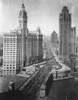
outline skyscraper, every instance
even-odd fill
[[[71,53],[74,54],[76,53],[76,27],[72,27],[74,28],[71,28]]]
[[[22,36],[21,39],[22,37],[21,47],[22,45],[21,50],[21,66],[24,67],[26,63],[26,43],[27,29],[27,12],[26,12],[24,4],[22,3],[21,9],[19,13],[19,28]]]
[[[22,69],[24,66],[25,68],[26,62],[26,44],[27,30],[27,12],[26,12],[24,4],[22,4],[21,9],[19,13],[19,28],[15,31],[12,32],[8,34],[4,34],[3,39],[4,39],[3,44],[3,48],[4,46],[3,51],[3,74],[5,75],[10,74],[8,75],[13,75],[23,70]]]
[[[43,35],[41,33],[40,27],[37,28],[37,33],[38,33],[37,38],[38,44],[37,43],[38,46],[38,50],[37,48],[38,52],[38,62],[41,62],[43,58]]]
[[[40,58],[38,59],[41,60],[43,55],[42,52],[43,54],[42,49],[42,44],[43,40],[42,42],[43,38],[42,34],[40,34],[40,28],[38,28],[38,30],[34,32],[35,31],[32,32],[28,31],[27,24],[27,12],[26,12],[24,4],[23,3],[20,11],[19,14],[19,29],[22,36],[22,42],[21,47],[22,45],[21,50],[21,64],[22,68],[21,69],[24,67],[26,67],[24,66],[29,64],[29,62],[33,62],[29,60],[33,59],[31,60],[36,60],[36,58]]]
[[[51,43],[54,48],[57,48],[58,46],[58,36],[56,32],[54,30],[51,35]]]
[[[19,33],[16,31],[14,31],[12,32],[8,34],[6,34],[8,33],[4,34],[3,39],[3,74],[6,75],[14,75],[19,72],[20,72],[20,66],[21,68],[20,64],[20,60],[21,56],[20,57],[21,49],[21,34],[17,34]]]
[[[57,44],[58,40],[58,37],[56,32],[54,30],[51,35],[51,43],[53,43]]]
[[[69,54],[71,51],[71,13],[69,13],[69,10],[67,6],[64,6],[61,13],[60,12],[59,19],[59,29],[60,41],[60,45],[59,49],[60,57],[63,59],[68,58]]]
[[[43,48],[42,49],[43,44],[42,46],[43,40],[43,35],[42,35],[39,27],[38,30],[34,32],[35,31],[30,32],[28,31],[27,24],[27,12],[26,12],[24,4],[22,4],[21,9],[19,13],[19,28],[14,31],[13,31],[8,34],[4,34],[3,39],[3,74],[5,75],[9,74],[9,75],[13,74],[12,75],[17,73],[21,71],[22,71],[23,67],[25,67],[27,65],[32,64],[32,63],[34,59],[34,64],[37,61],[42,61],[43,55],[43,50],[42,52]]]
[[[41,34],[40,27],[38,27],[36,31],[29,31],[27,35],[26,44],[26,51],[27,63],[30,64],[28,62],[34,63],[42,61],[43,55],[43,35]]]

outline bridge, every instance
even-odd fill
[[[37,92],[38,92],[41,86],[44,81],[44,79],[45,79],[48,72],[47,71],[48,66],[47,68],[46,63],[43,63],[39,65],[38,63],[39,67],[40,66],[38,70],[37,70],[29,77],[24,81],[23,81],[21,85],[13,91],[12,92],[8,92],[0,93],[0,99],[3,100],[19,100],[17,99],[21,100],[25,100],[23,99],[27,100],[25,99],[30,100],[35,100]]]

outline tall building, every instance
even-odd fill
[[[58,36],[56,32],[54,30],[51,35],[51,43],[54,48],[57,48],[58,46]]]
[[[72,27],[74,28],[71,28],[71,53],[74,54],[76,53],[76,27]]]
[[[37,48],[38,54],[38,62],[41,62],[43,58],[43,35],[41,33],[40,27],[38,27],[37,30],[38,36],[37,34],[38,44],[38,50]]]
[[[51,35],[51,43],[53,43],[57,44],[58,40],[58,37],[56,32],[54,30]]]
[[[21,9],[19,13],[19,27],[22,37],[21,36],[22,40],[22,44],[21,47],[22,45],[21,50],[21,66],[24,67],[25,67],[26,63],[26,43],[27,29],[27,12],[26,12],[24,4],[22,4]]]
[[[40,30],[41,29],[39,27],[38,26],[37,30],[35,31],[29,31],[27,35],[26,44],[26,51],[27,63],[26,64],[34,63],[42,61],[43,55],[43,44],[42,46],[43,42],[43,34],[42,36],[41,31],[39,31],[38,30],[38,27],[40,29],[39,30]]]
[[[40,34],[40,29],[39,27],[39,31],[35,31],[34,33],[34,31],[32,32],[28,31],[27,26],[27,12],[26,12],[24,4],[23,3],[20,11],[19,14],[19,28],[22,35],[22,46],[21,53],[22,51],[21,56],[22,59],[21,60],[21,63],[22,61],[21,66],[24,67],[29,64],[31,64],[29,63],[34,61],[34,63],[37,59],[38,58],[39,58],[39,62],[42,58],[42,41],[43,43],[42,39],[43,40],[42,36],[43,38],[42,34]],[[39,35],[36,34],[38,34],[39,32]]]
[[[22,68],[29,64],[35,63],[37,60],[37,62],[42,61],[43,55],[43,46],[42,48],[43,44],[42,46],[43,40],[43,35],[42,35],[39,27],[38,30],[34,32],[34,31],[32,32],[28,31],[27,24],[27,12],[26,12],[24,4],[22,4],[21,9],[19,13],[19,28],[17,30],[13,31],[12,32],[8,34],[4,34],[3,39],[3,74],[7,75],[7,74],[11,75],[12,73],[12,75],[18,73],[20,71],[22,71]]]
[[[59,49],[60,57],[63,59],[68,58],[69,54],[71,51],[71,13],[69,13],[69,10],[67,6],[64,6],[61,13],[60,12],[59,19],[59,29],[60,41],[60,45]]]
[[[37,35],[37,31],[30,31],[29,35],[30,34],[32,34],[32,51],[31,49],[32,54],[31,59],[31,63],[33,63],[37,62],[38,59],[37,58],[38,55],[37,54],[38,50],[37,49],[38,44]]]
[[[28,32],[26,40],[26,65],[30,64],[31,63],[32,53],[32,48],[33,44],[32,46],[33,42],[32,34],[29,32]]]
[[[3,74],[6,75],[14,75],[19,72],[20,72],[20,66],[21,68],[20,63],[21,54],[20,56],[21,51],[21,47],[20,49],[21,43],[21,34],[17,34],[19,33],[15,31],[14,33],[14,31],[12,32],[8,34],[6,34],[8,33],[4,34],[3,39]]]

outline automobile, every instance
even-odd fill
[[[26,73],[27,75],[31,75],[35,72],[33,71],[27,71]]]

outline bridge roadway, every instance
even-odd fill
[[[19,88],[13,91],[9,92],[0,93],[0,100],[35,100],[36,93],[37,93],[46,76],[47,72],[47,66],[46,65],[42,65],[44,66],[42,67],[31,76],[31,78],[27,79]]]
[[[44,66],[38,70],[40,71],[37,71],[33,77],[30,78],[32,79],[30,79],[22,85],[19,89],[20,92],[25,96],[33,97],[34,98],[39,89],[45,78],[47,73],[46,74],[47,70],[46,65],[42,65]]]
[[[20,88],[19,86],[19,90],[23,96],[24,98],[24,95],[26,99],[27,97],[27,100],[29,99],[29,100],[33,99],[31,100],[36,100],[34,99],[36,95],[36,94],[41,86],[45,79],[47,74],[49,73],[47,72],[48,66],[44,65],[43,65],[43,67],[41,68],[36,72],[35,73],[32,77],[25,82]],[[55,58],[56,61],[56,56],[52,57]],[[63,67],[63,66],[62,65],[62,67]]]

